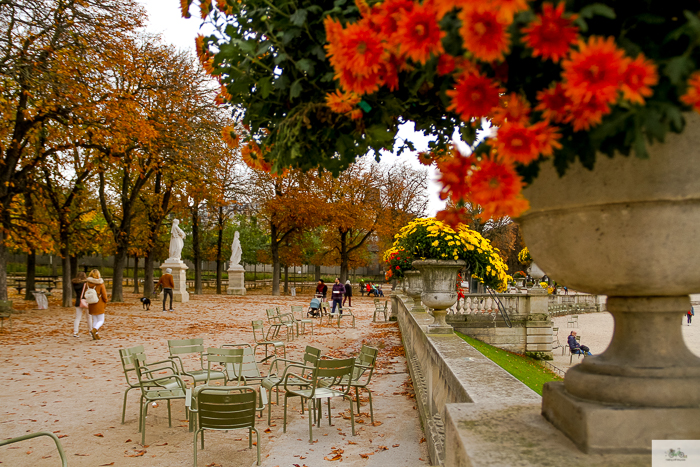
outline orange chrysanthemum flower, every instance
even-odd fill
[[[371,13],[371,8],[368,4],[366,0],[355,0],[355,3],[360,13],[363,17],[369,16]]]
[[[446,33],[440,29],[435,11],[429,5],[415,5],[413,9],[402,17],[399,21],[397,25],[396,39],[402,52],[409,58],[421,64],[425,64],[432,54],[439,54],[443,52],[442,39]]]
[[[345,89],[356,93],[359,95],[370,94],[378,90],[379,86],[383,84],[379,72],[365,75],[360,75],[353,73],[351,70],[343,68],[340,73],[336,73],[336,78],[339,79],[341,86]]]
[[[487,2],[473,2],[478,5],[482,4],[487,5],[490,10],[497,11],[500,17],[504,19],[507,23],[511,23],[515,14],[521,11],[527,10],[528,8],[527,0],[491,0]]]
[[[679,98],[680,100],[687,105],[693,107],[695,111],[700,112],[700,72],[696,71],[690,77],[688,81],[688,88],[685,94]]]
[[[361,109],[357,108],[359,109],[354,109],[349,112],[349,117],[353,120],[357,120],[362,118],[363,117],[363,113]]]
[[[334,50],[339,66],[351,70],[355,73],[365,75],[375,73],[379,70],[384,52],[384,48],[380,38],[369,26],[365,20],[360,22],[348,25],[346,29],[341,34],[337,43],[337,49]]]
[[[436,160],[439,173],[439,182],[442,186],[440,194],[440,199],[444,200],[449,198],[456,203],[467,198],[469,194],[469,186],[466,180],[471,172],[473,164],[473,159],[462,155],[459,151],[453,148],[453,157],[447,158],[440,160]]]
[[[442,76],[447,75],[451,73],[455,70],[456,64],[455,57],[449,54],[444,54],[440,55],[438,59],[437,70],[438,75]]]
[[[488,116],[494,107],[498,106],[499,102],[499,94],[503,92],[502,88],[495,82],[487,77],[477,73],[473,73],[465,72],[460,76],[454,90],[447,90],[447,94],[452,100],[448,110],[455,111],[464,121],[468,122],[473,118],[478,118]]]
[[[602,117],[610,113],[611,110],[607,102],[595,95],[586,102],[572,102],[568,109],[569,114],[566,119],[566,123],[572,123],[574,131],[586,131],[602,122]]]
[[[506,161],[517,162],[523,164],[528,164],[538,158],[539,154],[539,147],[536,134],[531,127],[525,125],[519,122],[509,122],[504,123],[498,130],[495,146],[497,153]]]
[[[529,103],[525,99],[514,93],[512,93],[503,99],[500,106],[493,110],[493,114],[491,119],[494,124],[498,126],[503,125],[506,121],[515,122],[519,122],[525,124],[529,123],[530,108]]]
[[[233,6],[229,4],[226,0],[216,0],[217,8],[222,12],[228,15],[232,15],[234,14],[234,10]]]
[[[571,53],[570,58],[562,62],[564,86],[567,95],[576,103],[581,102],[585,103],[594,98],[606,103],[612,103],[617,100],[617,96],[625,65],[624,52],[617,47],[612,37],[606,38],[591,36],[587,42],[579,41],[579,51]]]
[[[561,137],[557,127],[553,126],[547,121],[542,121],[531,126],[536,138],[537,150],[541,156],[549,156],[553,155],[555,149],[561,149],[562,145],[558,141]]]
[[[379,5],[378,8],[377,18],[374,20],[380,25],[382,37],[386,37],[390,41],[394,42],[392,39],[398,29],[398,22],[400,18],[408,14],[413,8],[415,4],[410,0],[386,0]]]
[[[355,93],[346,91],[336,90],[336,92],[326,94],[326,104],[334,113],[346,113],[352,111],[356,105],[360,102],[361,98]]]
[[[239,146],[239,138],[235,131],[235,127],[227,126],[222,129],[221,132],[222,138],[229,148],[233,149],[237,149]]]
[[[559,123],[565,122],[569,115],[568,113],[571,103],[571,101],[565,92],[564,88],[561,83],[556,83],[555,85],[546,90],[537,92],[537,99],[539,102],[535,109],[543,112],[543,118]]]
[[[524,35],[523,39],[526,44],[533,49],[533,57],[542,56],[543,59],[550,59],[557,62],[564,57],[575,42],[578,32],[578,28],[572,24],[577,15],[571,15],[566,18],[563,17],[564,9],[564,3],[561,1],[555,9],[551,3],[544,3],[541,14],[527,27],[523,29]]]
[[[434,160],[430,151],[423,151],[418,153],[418,160],[421,165],[428,166],[433,165],[431,164],[435,161]]]
[[[494,160],[491,158],[484,158],[479,163],[469,178],[470,194],[469,199],[475,203],[485,207],[491,204],[513,199],[517,197],[520,193],[523,185],[520,177],[516,172],[512,164]]]
[[[189,8],[192,0],[180,0],[181,14],[182,18],[190,18],[191,16],[189,12]]]
[[[529,203],[522,195],[518,194],[513,198],[494,202],[482,205],[483,211],[477,216],[483,219],[494,219],[506,217],[516,218],[529,209]]]
[[[200,0],[200,14],[202,19],[205,19],[212,10],[212,0]]]
[[[644,105],[645,101],[644,97],[650,97],[653,93],[651,86],[658,84],[657,66],[650,60],[646,60],[643,54],[640,53],[636,59],[628,62],[623,74],[621,87],[623,94],[623,98],[640,105]]]
[[[437,212],[436,219],[446,224],[455,229],[461,224],[468,224],[472,219],[471,213],[464,207],[447,206],[444,210]]]
[[[463,46],[479,60],[490,62],[503,59],[504,54],[509,51],[509,36],[507,29],[510,23],[506,21],[494,10],[490,10],[479,11],[475,9],[463,9],[459,14],[459,18],[462,23],[460,30],[460,34],[463,40]]]

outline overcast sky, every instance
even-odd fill
[[[192,18],[186,19],[181,17],[178,0],[142,0],[141,2],[146,8],[149,18],[147,29],[151,32],[161,34],[164,41],[172,44],[181,49],[185,49],[194,52],[194,40],[199,31],[201,22],[196,8],[192,8]],[[435,181],[435,170],[431,166],[429,174],[430,180],[428,189],[429,199],[428,215],[433,215],[445,205],[438,198],[439,186]],[[418,151],[427,149],[427,139],[421,135],[412,131],[412,125],[402,127],[398,137],[413,141]],[[415,155],[406,153],[399,157],[386,152],[381,159],[389,164],[395,161],[405,161],[416,167],[424,167],[419,164]]]

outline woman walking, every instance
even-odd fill
[[[345,293],[343,301],[343,306],[345,306],[345,302],[347,299],[348,303],[348,307],[352,307],[351,299],[352,295],[352,287],[350,283],[350,280],[347,280],[344,287],[345,289]]]
[[[87,279],[87,289],[93,289],[96,293],[99,300],[95,303],[89,304],[89,314],[92,315],[92,327],[91,332],[93,340],[97,340],[101,339],[98,332],[104,323],[105,317],[105,307],[108,302],[107,291],[104,285],[104,281],[101,277],[100,273],[97,269],[93,269],[90,273]]]
[[[76,278],[72,280],[75,298],[75,308],[76,314],[74,324],[74,337],[79,337],[79,326],[82,319],[83,313],[85,313],[88,326],[88,331],[91,332],[92,328],[92,320],[91,316],[88,312],[88,308],[84,301],[84,293],[87,287],[86,284],[86,274],[83,272],[79,272]],[[85,307],[81,306],[81,302],[82,300]]]

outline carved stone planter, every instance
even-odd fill
[[[425,310],[421,305],[422,284],[422,280],[420,271],[414,270],[404,272],[408,286],[407,289],[407,295],[413,300],[413,304],[411,311],[417,312],[419,311],[424,312]]]
[[[587,452],[649,452],[652,439],[700,439],[700,360],[687,348],[681,333],[681,317],[690,308],[689,293],[697,291],[700,280],[700,249],[697,244],[697,234],[700,223],[700,167],[697,154],[700,149],[700,115],[686,115],[688,125],[683,135],[668,134],[666,143],[649,147],[650,159],[618,156],[612,159],[599,154],[594,171],[587,170],[578,163],[572,165],[563,177],[559,177],[551,163],[543,166],[538,177],[525,193],[532,207],[519,220],[528,249],[551,277],[577,290],[608,296],[607,306],[616,321],[611,345],[602,354],[587,358],[567,372],[564,382],[544,385],[543,415]]]
[[[463,261],[459,260],[421,260],[413,262],[413,267],[421,273],[422,287],[421,299],[424,304],[433,309],[434,323],[429,326],[428,332],[442,334],[453,333],[453,328],[445,322],[447,309],[456,303],[458,296],[456,288],[456,283],[459,271],[467,264]]]

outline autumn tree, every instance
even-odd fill
[[[40,2],[28,0],[0,2],[0,23],[3,33],[0,37],[0,111],[2,115],[0,123],[0,225],[0,299],[7,299],[6,263],[7,259],[6,236],[14,227],[9,209],[16,197],[29,189],[30,175],[48,155],[77,146],[76,138],[53,138],[54,128],[76,125],[82,112],[95,107],[94,96],[90,88],[93,83],[73,73],[79,61],[86,70],[99,68],[94,51],[108,49],[139,26],[142,11],[136,2],[129,0],[65,0],[53,2]],[[46,144],[37,146],[38,139],[47,133]]]

